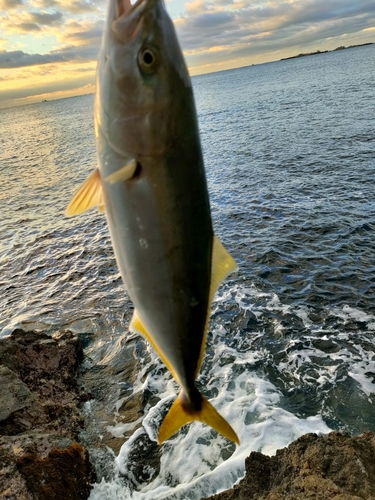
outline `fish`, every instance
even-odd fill
[[[95,107],[95,130],[98,159],[98,166],[78,190],[65,211],[67,216],[77,215],[93,207],[105,212],[116,260],[126,289],[134,305],[134,311],[129,330],[144,335],[171,373],[181,390],[159,428],[158,444],[170,438],[183,426],[193,421],[202,421],[233,442],[239,444],[238,437],[230,425],[197,389],[196,380],[204,358],[212,299],[218,286],[238,266],[214,233],[192,84],[174,27],[162,0],[138,0],[133,4],[128,0],[109,0],[108,11],[97,65]]]

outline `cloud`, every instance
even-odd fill
[[[64,11],[67,14],[78,14],[88,12],[94,12],[98,11],[103,2],[99,0],[59,0],[61,1],[53,0],[33,0],[32,3],[33,8],[38,9],[48,9],[53,7],[55,8],[58,6],[60,10]]]
[[[38,24],[29,22],[23,22],[16,25],[17,26],[17,30],[21,32],[26,32],[26,33],[34,31],[41,31],[41,28]]]
[[[94,80],[94,75],[86,75],[84,76],[63,81],[58,81],[47,84],[49,85],[41,84],[18,89],[12,89],[0,90],[0,101],[5,101],[13,99],[20,99],[32,96],[42,95],[48,92],[55,92],[60,91],[73,90],[87,85],[91,86]]]
[[[375,0],[190,0],[185,3],[185,12],[175,19],[176,29],[189,66],[195,73],[278,59],[285,56],[318,49],[333,48],[339,45],[351,45],[352,40],[373,41],[375,22]],[[85,68],[77,77],[93,78],[94,64],[99,50],[105,15],[103,0],[0,0],[0,21],[2,28],[0,43],[0,69],[6,69],[6,76],[13,73],[15,80],[8,80],[13,99],[17,97],[16,85],[24,78],[25,89],[21,89],[24,97],[27,92],[27,85],[36,85],[43,81],[44,91],[50,88],[49,81],[56,80],[55,93],[65,80],[72,82],[77,68]],[[178,12],[180,0],[167,0],[167,7]],[[42,93],[41,84],[35,92]],[[33,82],[26,80],[33,74]],[[6,88],[3,80],[0,88]]]
[[[203,12],[209,9],[208,8],[208,7],[205,1],[206,0],[193,0],[193,1],[185,3],[185,8],[188,15],[192,15]]]
[[[68,16],[62,9],[48,12],[42,10],[29,12],[25,11],[7,14],[6,21],[3,25],[11,33],[21,33],[34,34],[39,37],[46,35],[54,37],[54,46],[60,48],[44,53],[40,53],[40,48],[33,53],[17,44],[15,48],[21,47],[19,50],[10,50],[4,43],[0,45],[0,49],[9,49],[0,51],[0,69],[20,68],[33,66],[73,62],[79,62],[96,61],[99,50],[104,23],[103,19],[96,16],[79,15],[75,16]],[[67,4],[77,10],[82,10],[88,6],[95,11],[98,7],[86,0],[67,0]],[[36,0],[43,2],[44,5],[52,0]],[[59,6],[66,5],[62,1]]]
[[[68,9],[70,13],[78,13],[93,12],[98,10],[98,7],[92,3],[88,1],[84,0],[76,0],[78,1],[73,1],[68,4]]]
[[[78,14],[88,12],[95,12],[101,9],[103,5],[103,0],[59,0],[61,1],[53,0],[32,0],[31,5],[36,9],[47,9],[58,6],[60,10],[64,11],[67,14]]]
[[[62,12],[57,11],[51,14],[46,12],[30,12],[29,15],[30,20],[35,22],[36,23],[40,26],[47,26],[58,25],[62,24],[64,17]]]
[[[67,23],[63,32],[58,34],[59,39],[68,44],[90,44],[91,46],[95,46],[97,51],[99,49],[103,30],[104,26],[104,20],[97,20],[92,22],[84,22],[70,21]]]
[[[56,96],[60,91],[72,94],[87,85],[93,86],[95,75],[95,64],[99,50],[105,15],[103,0],[0,0],[0,22],[2,29],[0,41],[0,72],[1,76],[0,99],[3,105],[5,101],[19,99],[23,100],[28,96],[38,96],[51,91]]]
[[[207,54],[211,52],[211,60],[214,47],[226,47],[225,51],[233,55],[242,53],[247,50],[248,55],[252,49],[257,52],[261,51],[272,42],[275,49],[292,43],[303,46],[307,41],[306,37],[318,40],[324,37],[332,37],[341,35],[348,31],[352,32],[365,29],[375,25],[375,3],[371,0],[356,2],[345,0],[308,0],[255,2],[250,4],[249,2],[217,3],[201,0],[195,0],[186,4],[187,13],[176,20],[176,26],[182,47],[188,56]]]
[[[55,7],[60,3],[55,0],[35,0],[32,2],[32,6],[35,8],[42,8],[46,9],[50,8]]]
[[[29,54],[20,50],[16,51],[0,51],[0,69],[20,68],[29,66],[42,65],[54,63],[69,62],[77,62],[92,61],[96,59],[98,53],[97,48],[88,46],[86,47],[78,47],[70,46],[58,50],[52,51],[47,54]]]
[[[15,51],[9,52],[5,51],[0,51],[0,69],[17,68],[21,67],[34,65],[39,64],[47,64],[46,59],[44,56],[37,54],[27,54],[22,51]]]
[[[3,18],[3,27],[9,34],[35,32],[40,32],[46,28],[61,26],[64,22],[64,14],[60,11],[56,11],[52,13],[44,12],[29,12],[23,11],[14,13],[13,11]]]
[[[0,3],[0,7],[5,10],[10,9],[14,9],[19,7],[23,5],[23,0],[2,0]]]

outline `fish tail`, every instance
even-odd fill
[[[239,445],[239,440],[236,434],[230,425],[204,397],[199,392],[199,404],[195,404],[193,408],[189,408],[186,396],[182,390],[173,404],[161,425],[158,436],[158,443],[161,444],[172,436],[183,426],[194,421],[199,421],[205,423],[230,440]]]

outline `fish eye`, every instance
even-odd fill
[[[150,73],[154,71],[156,65],[157,59],[156,55],[153,50],[147,48],[142,50],[141,50],[138,56],[138,62],[141,69],[142,70],[147,73]]]

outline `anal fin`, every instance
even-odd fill
[[[158,345],[154,339],[151,334],[144,325],[137,311],[135,309],[129,328],[130,331],[135,333],[142,334],[149,342],[158,354],[178,384],[181,385],[179,378],[173,367],[165,354]]]

